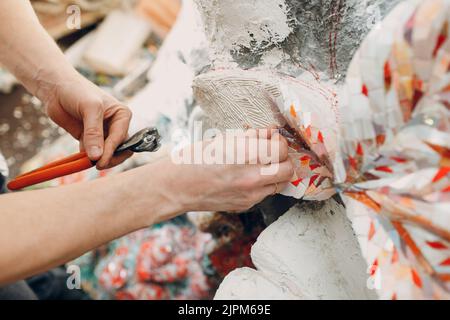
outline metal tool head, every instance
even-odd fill
[[[153,127],[149,127],[139,131],[122,144],[116,149],[115,153],[119,153],[128,150],[135,152],[153,152],[157,151],[160,147],[160,143],[161,137],[157,129]]]

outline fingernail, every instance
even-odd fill
[[[102,153],[101,147],[100,149],[98,146],[93,146],[89,148],[89,152],[88,153],[91,158],[97,158],[101,157]]]

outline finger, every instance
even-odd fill
[[[291,160],[289,159],[281,163],[278,163],[260,166],[259,170],[260,174],[260,185],[268,185],[278,183],[284,183],[290,181],[294,174],[294,166]]]
[[[93,161],[100,159],[103,153],[104,146],[103,123],[103,111],[101,107],[97,105],[90,108],[85,108],[86,111],[82,114],[83,120],[83,144],[87,153],[89,158]]]
[[[288,157],[288,145],[286,139],[279,134],[280,133],[275,133],[271,139],[257,138],[251,138],[247,139],[246,144],[246,158],[248,164],[263,164],[278,163],[286,161]]]
[[[257,129],[252,128],[248,128],[244,133],[244,137],[252,138],[256,138],[258,137],[258,133]]]
[[[270,140],[270,162],[268,163],[280,163],[286,161],[288,157],[288,153],[289,149],[287,141],[283,136],[277,132],[272,135],[272,136]]]
[[[267,139],[271,139],[274,134],[278,132],[278,130],[276,126],[274,125],[272,125],[267,128],[259,129],[257,129],[258,137],[261,138]]]
[[[122,163],[133,155],[133,152],[131,151],[125,151],[116,156],[113,156],[111,160],[109,162],[105,167],[101,167],[97,162],[97,166],[96,166],[98,170],[102,170],[112,168]]]
[[[255,192],[254,196],[256,201],[255,203],[259,203],[269,196],[271,196],[280,193],[287,185],[287,183],[280,183],[276,184],[273,184],[262,187],[254,191]]]
[[[263,128],[255,129],[252,128],[245,131],[245,136],[249,138],[253,138],[270,139],[278,130],[276,126],[272,125],[267,128]]]
[[[294,174],[294,167],[292,162],[290,159],[280,164],[258,165],[248,165],[240,166],[239,170],[236,170],[236,179],[234,180],[238,187],[245,191],[246,190],[252,190],[276,183],[283,183],[291,181]]]
[[[289,182],[280,182],[282,183],[278,183],[271,185],[267,186],[268,189],[272,189],[272,191],[271,195],[274,195],[279,194],[287,187],[288,183]]]
[[[131,112],[126,108],[117,111],[111,119],[108,133],[108,137],[106,138],[103,156],[101,158],[98,162],[98,168],[107,167],[111,165],[111,161],[114,153],[118,146],[127,138],[130,120],[131,120]]]

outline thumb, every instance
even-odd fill
[[[83,144],[87,153],[88,157],[93,161],[100,159],[103,153],[104,146],[103,123],[103,112],[101,108],[93,108],[86,112],[83,116]]]

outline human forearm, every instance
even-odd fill
[[[96,180],[91,182],[76,184],[64,187],[17,193],[0,196],[0,283],[11,282],[64,263],[104,243],[133,231],[174,216],[183,210],[175,204],[160,190],[166,190],[160,168],[161,162],[121,174]]]
[[[62,52],[40,24],[28,0],[0,0],[0,63],[7,67],[24,85],[29,91],[43,102],[47,113],[52,120],[81,142],[89,157],[93,161],[97,161],[97,168],[102,169],[114,166],[126,159],[131,154],[123,154],[119,157],[113,157],[114,149],[127,138],[129,124],[131,117],[131,111],[113,97],[97,87],[78,73],[70,64]]]
[[[259,144],[267,146],[263,150],[270,150],[273,143],[279,146],[278,151],[262,158],[258,156],[254,164],[188,164],[177,164],[168,157],[157,162],[123,173],[89,182],[76,184],[64,187],[10,194],[0,196],[0,284],[17,280],[61,264],[74,258],[104,243],[140,228],[170,219],[181,213],[191,211],[245,211],[282,187],[294,174],[292,163],[289,159],[287,142],[278,135],[268,140],[259,138],[259,143],[237,143],[237,145],[246,145],[245,149]],[[224,142],[217,138],[211,143],[204,143],[203,147],[217,146],[218,150],[223,148]],[[250,155],[255,153],[248,150],[240,151],[246,154],[247,163],[252,161]],[[255,139],[250,137],[240,137],[241,141]]]
[[[77,73],[67,61],[64,55],[44,29],[40,24],[28,0],[2,0],[0,3],[0,19],[1,23],[0,32],[0,63],[10,70],[25,86],[30,92],[44,101],[52,91],[54,86],[65,78],[76,77]]]
[[[131,154],[124,154],[120,157],[113,157],[114,149],[127,138],[131,112],[127,107],[83,77],[75,70],[53,40],[40,24],[28,0],[0,0],[0,63],[13,73],[33,95],[37,96],[43,103],[47,113],[52,120],[72,135],[75,139],[80,140],[82,146],[92,161],[97,161],[97,168],[104,169],[116,165],[126,159]]]

